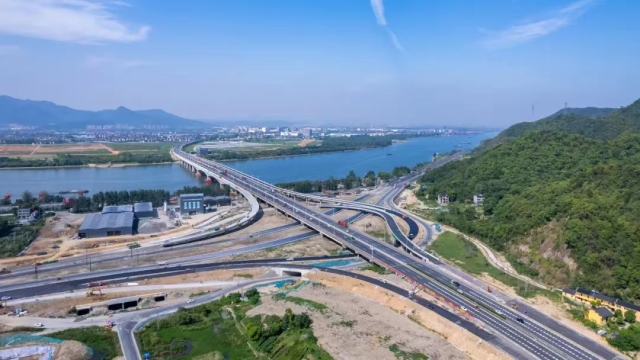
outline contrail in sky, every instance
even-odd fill
[[[387,23],[384,12],[384,7],[383,0],[370,0],[370,3],[378,24],[386,29],[393,44],[395,48],[400,51],[404,51],[404,49],[395,33],[390,29]]]

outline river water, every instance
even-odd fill
[[[351,170],[361,177],[368,171],[391,171],[394,167],[404,165],[410,167],[421,162],[429,161],[434,153],[448,152],[457,149],[468,149],[477,146],[482,140],[494,137],[497,133],[485,133],[475,135],[415,138],[383,148],[347,152],[232,162],[226,162],[225,164],[269,182],[273,183],[303,180],[324,180],[331,176],[343,177]],[[134,166],[114,168],[96,168],[14,169],[0,170],[0,194],[11,194],[14,199],[20,197],[23,191],[28,190],[35,195],[44,190],[52,194],[62,191],[77,190],[89,190],[89,195],[101,191],[113,191],[143,189],[162,189],[174,191],[187,186],[199,185],[203,181],[177,164],[166,164],[162,165]]]

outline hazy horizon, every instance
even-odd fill
[[[244,1],[174,2],[91,0],[0,0],[0,93],[16,98],[47,101],[81,110],[113,109],[122,106],[135,110],[160,109],[186,118],[219,121],[285,121],[312,125],[325,124],[494,127],[503,128],[518,122],[536,120],[560,110],[567,101],[569,107],[624,107],[640,97],[640,70],[636,65],[639,55],[640,32],[635,30],[635,16],[640,4],[622,4],[600,0],[523,2],[516,0],[462,1],[433,4],[415,1],[397,2],[379,0],[303,2],[288,0],[274,0],[268,3]]]

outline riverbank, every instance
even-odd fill
[[[32,170],[55,169],[63,169],[86,168],[117,168],[137,166],[165,165],[176,163],[174,161],[170,162],[164,162],[142,163],[134,162],[136,163],[126,163],[104,164],[95,164],[73,165],[51,166],[45,166],[23,167],[0,167],[0,171],[5,170]]]
[[[372,147],[370,148],[366,148],[346,150],[341,150],[321,152],[301,154],[286,155],[268,156],[251,158],[243,159],[226,159],[222,160],[212,159],[214,161],[223,163],[234,162],[243,162],[257,160],[281,159],[284,158],[296,158],[306,156],[310,156],[327,154],[344,153],[348,153],[374,149],[379,149],[382,147]],[[393,145],[387,145],[389,146],[384,146],[384,148],[388,147]]]

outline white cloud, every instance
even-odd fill
[[[553,33],[569,25],[584,13],[594,0],[582,0],[570,4],[552,13],[544,19],[527,22],[523,24],[513,26],[507,29],[494,33],[482,43],[491,48],[501,48],[508,47],[533,40]]]
[[[392,30],[387,27],[387,30],[393,44],[399,51],[404,51],[404,48],[399,41],[396,35]]]
[[[381,26],[387,26],[386,17],[385,19],[384,11],[384,7],[383,0],[370,0],[371,6],[372,8],[378,24]]]
[[[138,67],[150,65],[153,63],[141,60],[125,60],[110,56],[87,56],[84,61],[84,66],[90,68],[110,67],[123,70]]]
[[[150,30],[150,26],[131,26],[122,22],[114,15],[114,8],[130,5],[121,1],[97,0],[0,0],[0,34],[14,35],[66,42],[71,42],[87,44],[98,44],[108,42],[133,42],[145,40]]]
[[[384,5],[383,0],[369,0],[375,17],[378,24],[386,29],[395,48],[400,51],[404,51],[404,49],[395,33],[389,28],[387,23],[384,11]]]

